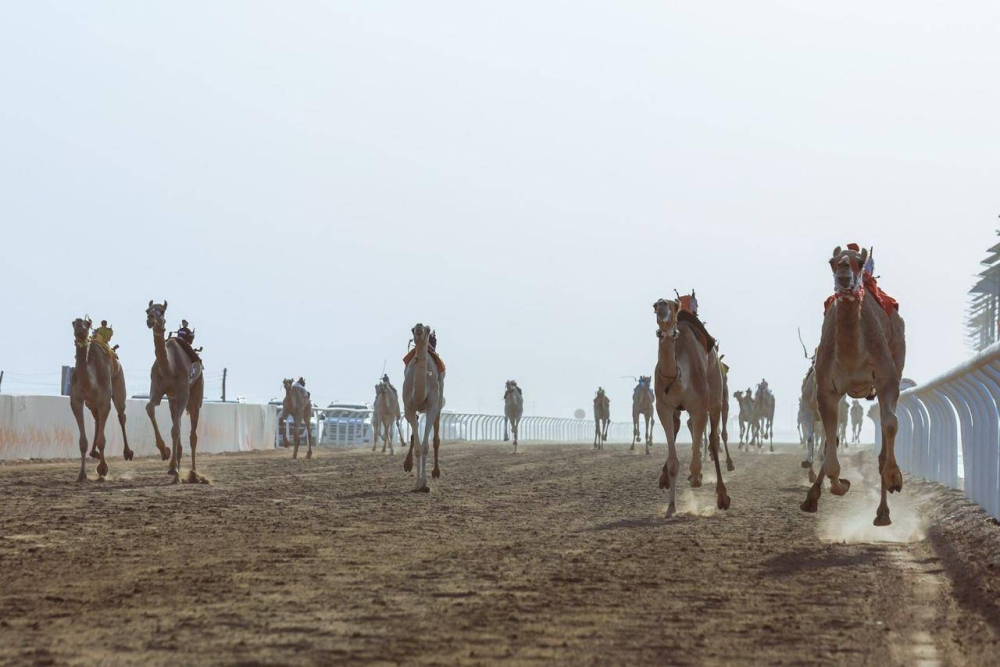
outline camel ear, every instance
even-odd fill
[[[164,313],[166,311],[168,304],[168,303],[165,299],[163,306]]]
[[[837,246],[834,250],[833,253],[833,257],[835,258],[839,256],[841,254],[842,250],[841,246]]]
[[[149,303],[148,307],[151,308],[153,305],[153,300],[150,300]]]
[[[869,253],[867,248],[863,248],[861,254],[861,264],[863,268],[866,263],[868,258]]]

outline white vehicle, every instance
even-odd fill
[[[325,408],[318,409],[323,423],[322,438],[320,444],[346,445],[370,443],[373,437],[372,416],[372,411],[368,404],[364,403],[358,404],[333,402]]]

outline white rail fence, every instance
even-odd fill
[[[315,436],[317,443],[343,445],[370,443],[372,436],[372,409],[326,409],[318,408]],[[440,436],[444,442],[503,442],[505,433],[505,418],[501,415],[462,413],[445,413],[441,415]],[[519,441],[579,443],[593,442],[596,424],[589,420],[527,416],[522,418],[519,427]],[[613,421],[608,428],[608,443],[632,442],[633,424]],[[401,422],[404,439],[409,439],[411,430],[404,418]],[[418,427],[422,429],[425,422],[421,415]]]
[[[902,469],[911,474],[955,488],[964,488],[965,494],[996,518],[1000,518],[1000,342],[961,365],[927,383],[902,392],[898,410],[899,430],[896,441],[897,459]]]

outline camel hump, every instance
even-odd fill
[[[717,343],[716,339],[709,334],[705,326],[695,314],[689,311],[680,310],[677,317],[679,323],[684,324],[688,324],[694,331],[705,348],[707,353],[716,347]]]
[[[202,361],[198,354],[188,342],[178,337],[173,337],[168,340],[175,341],[177,345],[181,348],[188,357],[189,361],[193,364],[201,365]]]

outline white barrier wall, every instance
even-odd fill
[[[1000,342],[963,364],[923,385],[902,392],[898,410],[899,430],[896,441],[897,460],[902,469],[916,476],[961,489],[959,469],[960,455],[966,495],[996,518],[1000,518],[1000,399]]]
[[[79,458],[79,431],[67,397],[0,395],[0,460],[35,458]],[[205,403],[201,409],[198,430],[198,452],[219,453],[273,448],[277,426],[277,415],[273,406],[230,403]],[[128,400],[126,409],[128,441],[136,456],[157,455],[152,426],[145,410],[146,400]],[[113,408],[105,430],[106,440],[105,457],[121,457],[123,450],[122,434],[116,413]],[[155,412],[161,433],[169,447],[171,422],[165,399]],[[189,415],[184,414],[181,435],[187,457],[190,428]],[[84,410],[88,443],[93,443],[94,421],[88,410]]]

